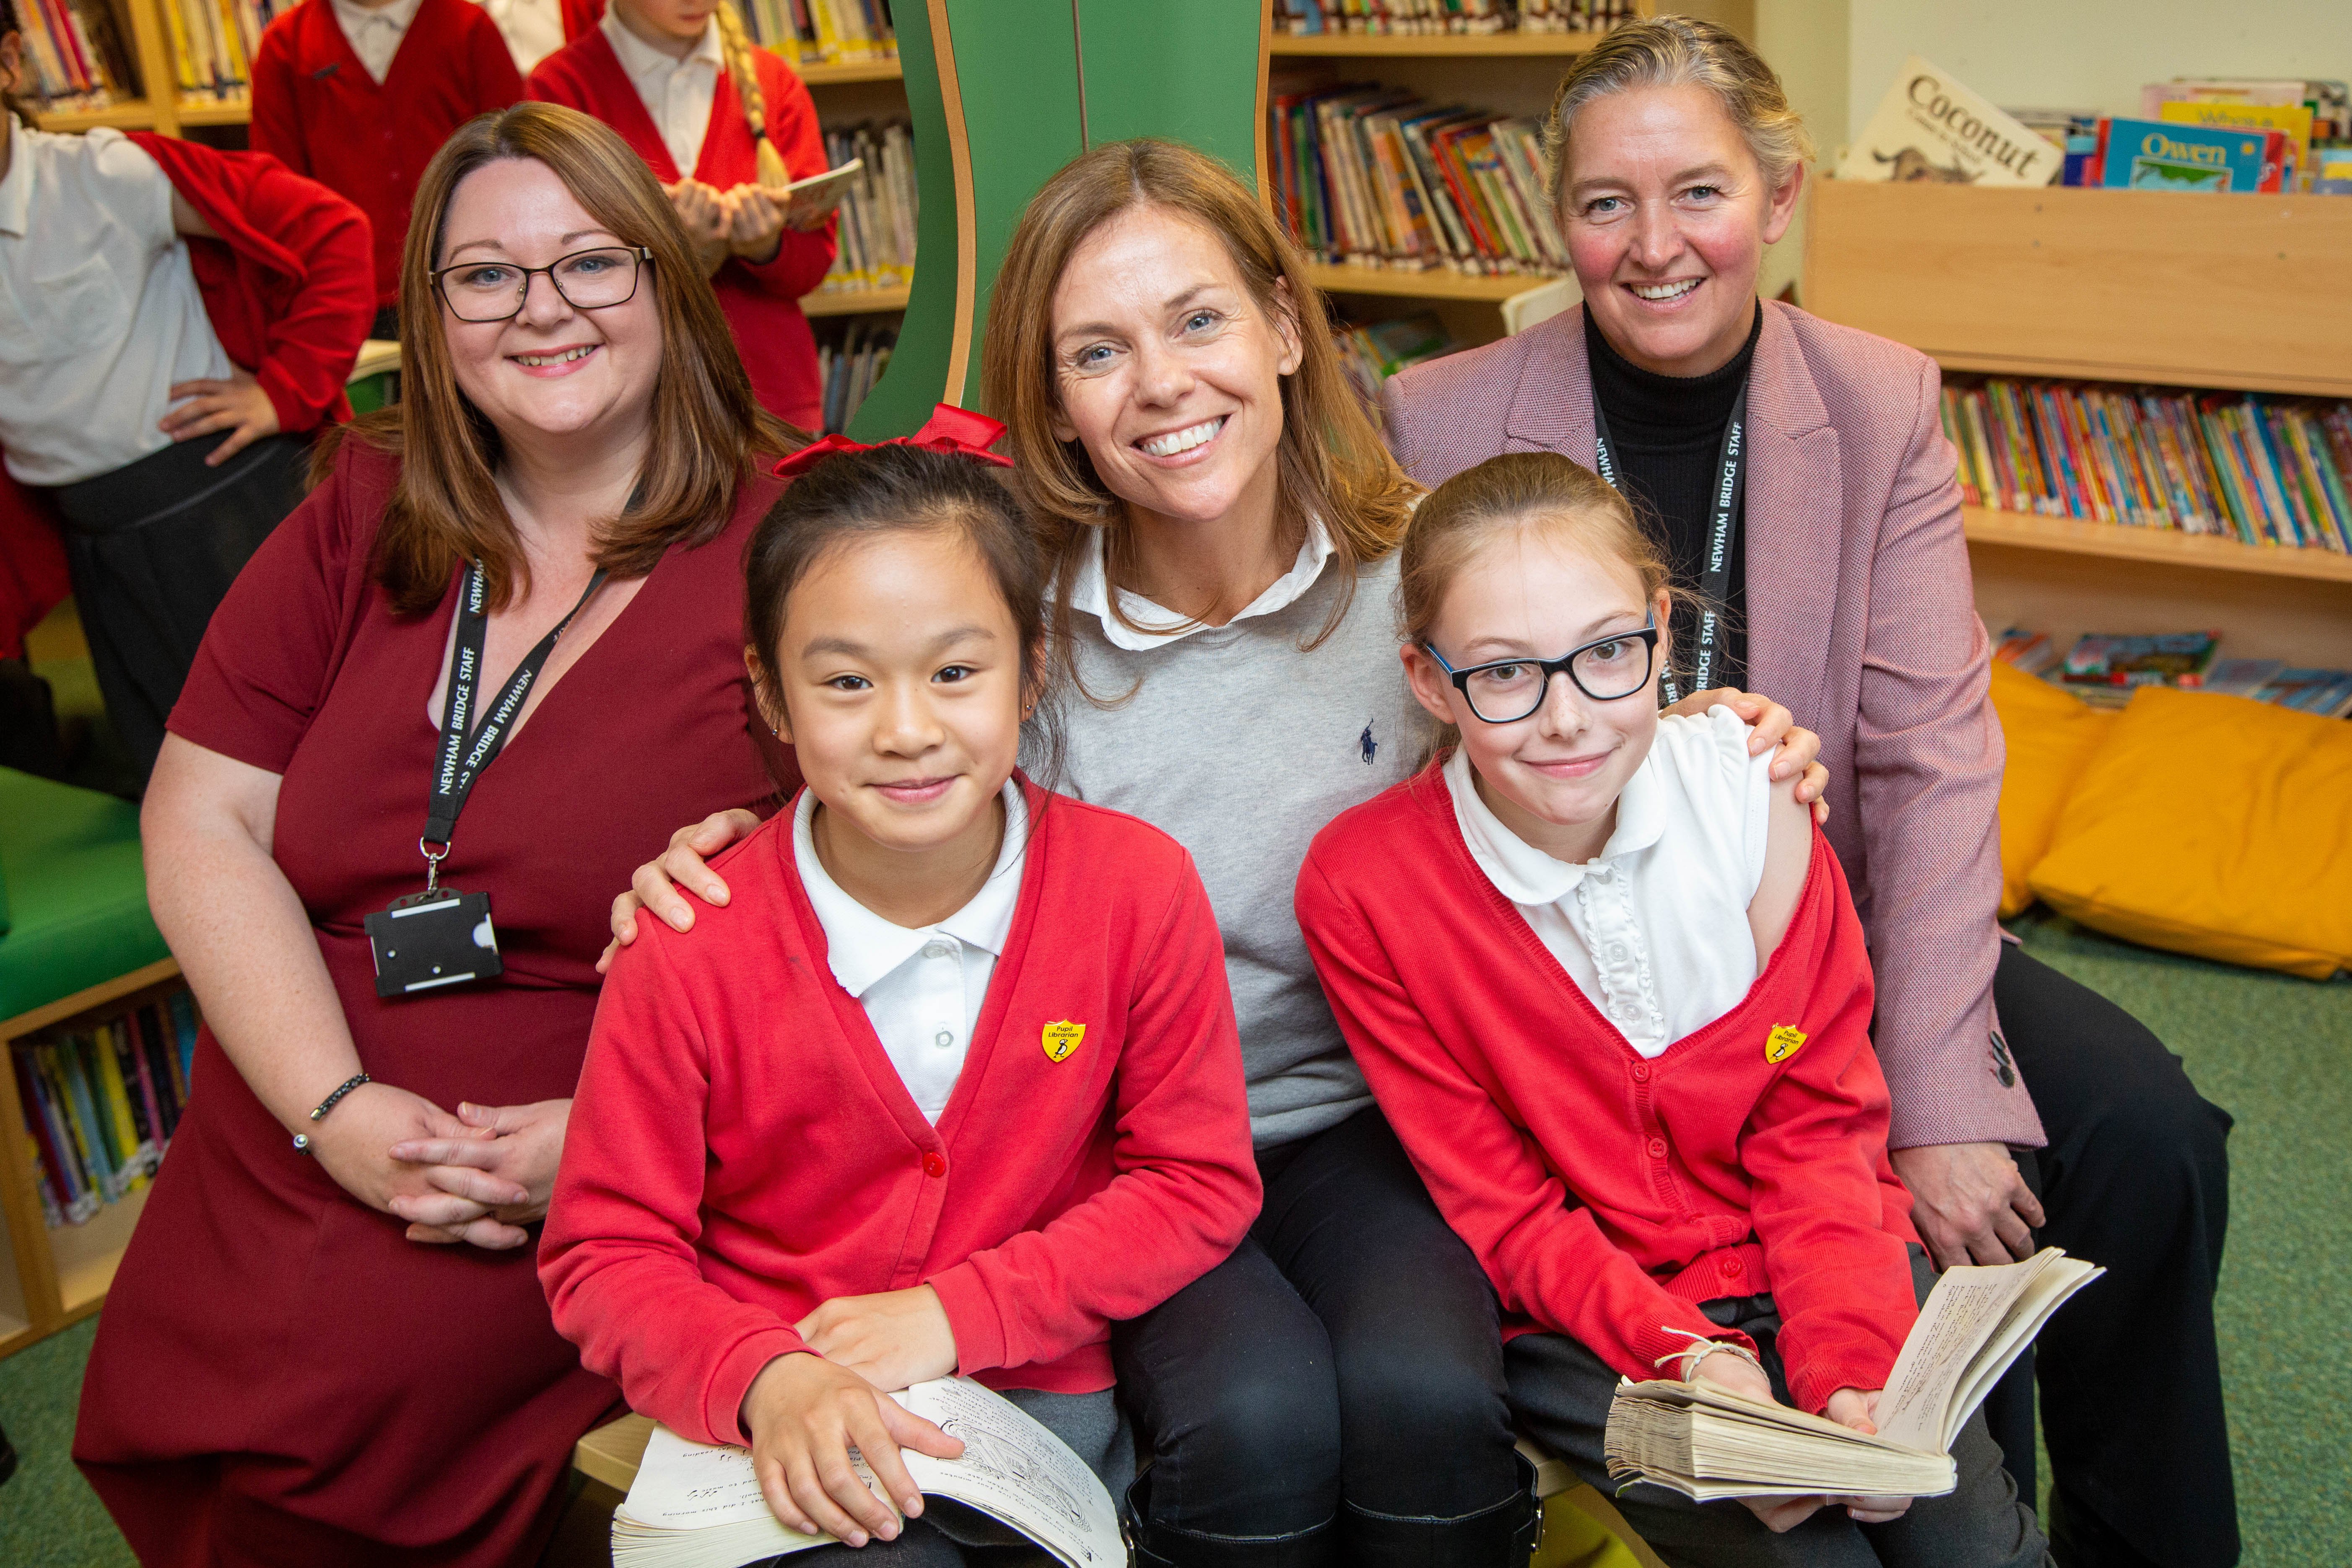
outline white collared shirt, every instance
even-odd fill
[[[497,26],[510,52],[519,74],[527,78],[540,62],[564,46],[560,0],[481,0],[482,7]]]
[[[725,58],[715,15],[708,21],[703,36],[683,58],[675,58],[640,39],[621,22],[615,8],[608,5],[599,25],[643,101],[683,178],[694,175],[713,110],[719,75],[725,68]]]
[[[167,388],[181,381],[228,377],[233,368],[209,320],[172,216],[173,185],[152,156],[112,129],[69,135],[45,132],[16,123],[8,171],[0,183],[0,438],[10,474],[26,485],[61,486],[110,472],[173,444],[157,426],[171,405]]]
[[[375,7],[362,6],[352,0],[331,0],[331,7],[341,32],[371,78],[380,86],[384,82],[405,34],[421,5],[423,0],[394,0]]]
[[[1106,637],[1114,646],[1132,652],[1166,646],[1210,627],[1205,623],[1186,621],[1184,617],[1126,589],[1119,590],[1119,604],[1132,627],[1111,613],[1106,560],[1107,536],[1098,529],[1091,549],[1082,552],[1072,584],[1072,607],[1099,617]],[[1234,621],[1277,613],[1292,605],[1314,584],[1335,551],[1321,520],[1310,517],[1304,540],[1292,567],[1234,617]]]
[[[844,891],[822,867],[811,832],[816,797],[803,789],[795,808],[793,844],[796,868],[826,939],[828,965],[844,990],[858,1000],[912,1099],[927,1119],[935,1123],[954,1091],[997,960],[1009,937],[1021,885],[1027,837],[1027,810],[1017,781],[1008,781],[1003,792],[1004,832],[1001,852],[988,879],[968,904],[931,927],[909,929],[883,919]]]
[[[1699,718],[1663,717],[1650,751],[1618,798],[1616,826],[1599,857],[1583,864],[1566,863],[1528,844],[1500,820],[1477,793],[1467,754],[1458,747],[1444,770],[1458,826],[1473,858],[1596,1007],[1643,1058],[1652,1058],[1732,1010],[1745,998],[1759,973],[1748,913],[1763,875],[1769,807],[1771,752],[1751,758],[1746,753],[1750,727],[1720,705]]]

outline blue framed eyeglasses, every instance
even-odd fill
[[[1423,645],[1463,694],[1474,715],[1487,723],[1513,723],[1534,714],[1542,704],[1553,676],[1564,673],[1580,692],[1594,701],[1614,701],[1633,695],[1647,687],[1660,635],[1653,615],[1642,629],[1613,633],[1580,646],[1554,659],[1512,658],[1456,669],[1432,645]]]

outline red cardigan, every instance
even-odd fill
[[[1031,789],[1032,833],[1016,911],[960,1079],[936,1129],[917,1109],[865,1016],[827,969],[825,938],[794,868],[791,812],[782,813],[725,858],[732,898],[683,935],[648,924],[604,984],[539,1259],[558,1330],[580,1345],[584,1365],[619,1380],[632,1406],[696,1440],[740,1443],[740,1403],[766,1362],[806,1348],[791,1325],[828,1298],[932,1285],[946,1306],[963,1372],[993,1385],[1080,1393],[1113,1384],[1108,1324],[1146,1311],[1227,1257],[1260,1203],[1239,1050],[1217,928],[1191,859],[1172,839],[1134,818]],[[1076,1049],[1057,1062],[1047,1056],[1043,1031],[1062,1021],[1084,1026]]]
[[[153,157],[175,188],[220,238],[188,237],[193,269],[212,325],[230,360],[250,370],[273,402],[282,431],[295,435],[351,417],[343,386],[377,308],[374,264],[369,219],[356,205],[313,180],[298,175],[268,153],[220,152],[184,139],[131,132],[130,138]]]
[[[479,113],[504,109],[522,97],[522,84],[503,38],[487,14],[467,0],[423,0],[381,85],[374,81],[352,49],[327,0],[307,0],[267,27],[253,61],[250,144],[351,199],[367,215],[374,232],[377,305],[395,306],[412,203],[424,169],[455,129]]]
[[[822,396],[814,337],[797,300],[816,289],[834,261],[836,220],[830,218],[822,229],[806,233],[786,228],[774,258],[760,265],[731,258],[710,279],[761,405],[780,418],[811,432],[822,429]],[[536,67],[528,84],[529,96],[588,112],[616,130],[667,186],[683,177],[655,123],[601,29],[593,26]],[[829,166],[813,100],[798,76],[770,50],[751,49],[767,105],[767,134],[794,180],[823,172]],[[730,74],[719,72],[710,118],[693,178],[722,191],[757,180],[756,150]]]
[[[1748,996],[1727,1016],[1645,1061],[1600,1014],[1470,857],[1439,775],[1429,771],[1340,816],[1316,837],[1297,881],[1297,913],[1321,981],[1356,1058],[1443,1212],[1480,1258],[1510,1316],[1507,1335],[1542,1328],[1574,1337],[1627,1377],[1660,1376],[1654,1359],[1688,1345],[1667,1328],[1735,1341],[1694,1303],[1771,1290],[1785,1321],[1778,1343],[1797,1404],[1818,1413],[1838,1387],[1881,1388],[1916,1314],[1907,1258],[1910,1199],[1887,1162],[1888,1093],[1869,1038],[1874,991],[1860,928],[1834,854],[1817,835],[1805,891],[1790,930]],[[1767,1058],[1768,1037],[1780,1025],[1803,1031],[1802,1045],[1777,1065]]]

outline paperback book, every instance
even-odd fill
[[[2044,186],[2058,177],[2065,154],[2061,148],[1924,58],[1915,55],[1907,59],[1882,102],[1838,166],[1837,178],[1863,182],[1923,182],[2010,186]]]
[[[2242,130],[2129,119],[2110,119],[2101,123],[2103,184],[2106,188],[2218,194],[2276,192],[2281,190],[2286,159],[2286,138],[2275,130]]]
[[[927,1514],[964,1508],[1010,1527],[1045,1551],[1062,1568],[1123,1568],[1128,1557],[1111,1497],[1097,1477],[1054,1434],[1013,1404],[971,1379],[957,1377],[920,1383],[892,1397],[964,1443],[961,1457],[945,1460],[902,1448],[901,1458],[926,1499]],[[656,1426],[625,1500],[614,1513],[612,1540],[614,1568],[730,1568],[815,1549],[836,1539],[792,1531],[776,1518],[761,1491],[749,1453],[740,1448],[697,1444]],[[886,1503],[889,1501],[859,1458],[857,1474]]]
[[[1654,1482],[1703,1502],[1740,1497],[1822,1495],[1936,1496],[1951,1492],[1958,1482],[1950,1445],[2000,1376],[2065,1300],[2105,1270],[2051,1247],[2021,1263],[1948,1268],[1938,1279],[1907,1338],[1880,1398],[1874,1436],[1783,1405],[1751,1401],[1704,1384],[1672,1381],[1620,1382],[1612,1401],[1604,1436],[1604,1457],[1612,1479]]]

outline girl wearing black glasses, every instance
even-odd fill
[[[1297,889],[1301,927],[1349,1047],[1441,1211],[1480,1259],[1504,1310],[1507,1393],[1517,1423],[1596,1485],[1615,1492],[1601,1459],[1606,1412],[1618,1377],[1687,1376],[1866,1430],[1930,1275],[1886,1152],[1889,1096],[1868,1036],[1874,989],[1860,928],[1837,859],[1729,710],[1662,717],[1656,693],[1674,640],[1666,567],[1619,493],[1565,457],[1528,452],[1493,458],[1445,482],[1418,510],[1402,549],[1403,659],[1418,701],[1453,732],[1446,760],[1333,821],[1310,848]],[[1631,1523],[1670,1563],[2023,1564],[2043,1562],[2045,1548],[1978,1415],[1957,1445],[1960,1488],[1944,1498],[1751,1498],[1744,1510],[1701,1506],[1652,1485],[1617,1495]]]

